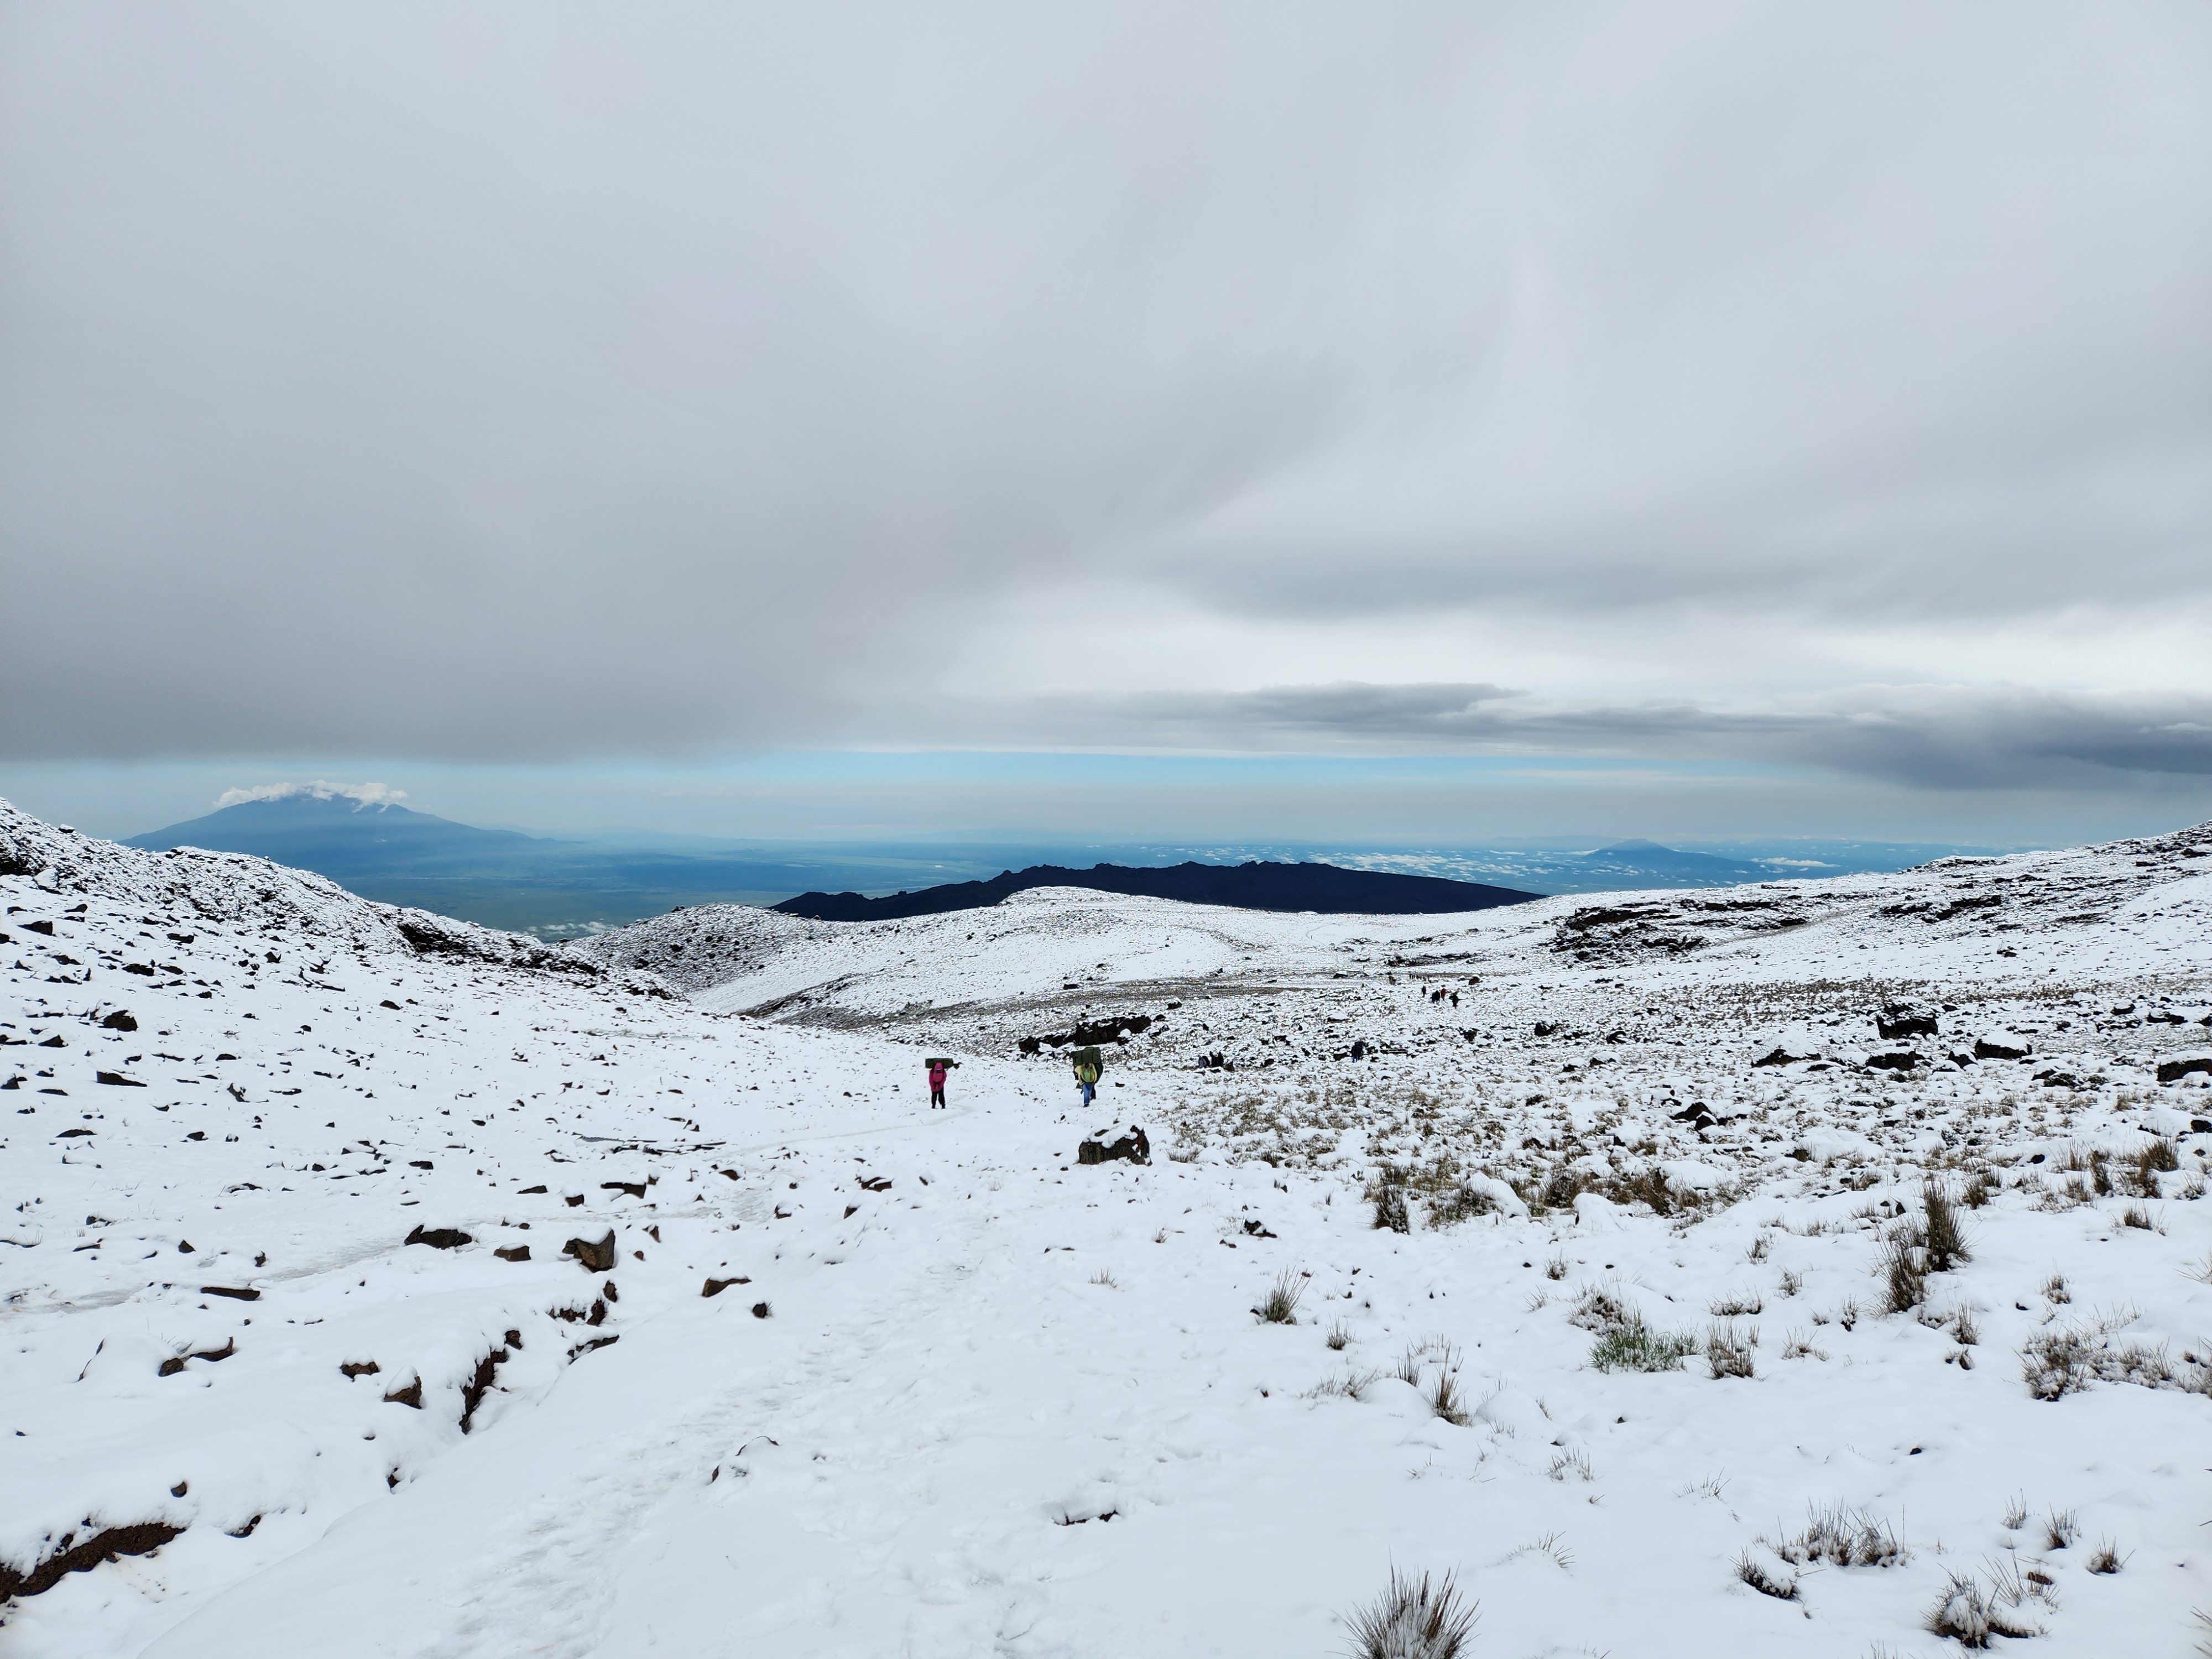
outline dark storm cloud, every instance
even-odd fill
[[[1674,703],[1561,705],[1490,684],[1336,684],[1272,688],[1248,694],[1153,695],[1088,702],[1062,715],[1096,743],[1133,744],[1167,732],[1188,745],[1248,752],[1272,748],[1672,757],[1727,757],[1879,777],[1888,781],[1933,788],[2140,787],[2144,774],[2212,778],[2212,696],[2048,693],[2020,688],[1860,687],[1742,710]]]
[[[2212,15],[2195,6],[1382,8],[113,7],[91,3],[0,12],[0,754],[53,757],[276,752],[491,758],[896,738],[1208,744],[1223,734],[1784,755],[1942,784],[2029,768],[2202,770],[2185,670],[2128,655],[2133,638],[2212,616]],[[1868,629],[1920,629],[1910,678],[1952,680],[1946,637],[2078,639],[2078,661],[2013,652],[2000,688],[1869,706],[1790,677],[1710,688],[1670,641],[1685,611],[1820,651]],[[1172,611],[1206,641],[1135,687],[990,672],[1063,616],[1131,659]],[[1378,637],[1407,616],[1506,628],[1547,663],[1408,661],[1404,685],[1250,693],[1193,690],[1370,678]],[[1665,710],[1590,686],[1665,684]]]

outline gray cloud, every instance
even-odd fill
[[[1132,744],[1166,731],[1184,744],[1247,753],[1275,750],[1729,757],[1819,769],[1936,789],[2141,788],[2146,775],[2212,779],[2212,697],[2042,692],[2018,687],[1855,687],[1741,709],[1685,702],[1563,704],[1486,684],[1396,685],[1339,684],[1270,688],[1252,693],[1144,696],[1088,702],[1061,717],[1094,743]]]
[[[1449,7],[665,8],[620,15],[492,3],[328,11],[253,3],[163,10],[94,3],[0,13],[0,756],[256,754],[500,760],[820,743],[1465,744],[1773,757],[1940,786],[2203,772],[2202,670],[2175,641],[2212,617],[2212,15],[2189,5],[1597,8],[1568,15]],[[1404,628],[1403,684],[1371,684]]]

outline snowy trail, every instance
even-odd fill
[[[1956,1576],[2016,1592],[2050,1658],[2190,1653],[2206,1574],[2212,1414],[2212,833],[1844,883],[1570,902],[1465,919],[1250,916],[1057,894],[901,928],[769,926],[742,936],[749,969],[685,1001],[654,994],[662,963],[698,966],[732,924],[708,909],[599,940],[611,972],[496,938],[413,945],[386,914],[264,866],[70,848],[0,810],[0,841],[54,848],[55,883],[0,875],[0,1124],[10,1205],[0,1364],[0,1570],[31,1575],[106,1528],[179,1528],[149,1553],[97,1559],[0,1606],[0,1651],[41,1658],[811,1653],[1073,1659],[1330,1651],[1391,1566],[1456,1573],[1481,1605],[1481,1653],[1937,1652],[1923,1622]],[[1884,1267],[1933,1182],[1961,1206],[1969,1254],[1935,1265],[1893,1311]],[[1812,1506],[1860,1509],[1899,1548],[1852,1566],[1791,1559]],[[1086,1021],[1113,1047],[1100,1120],[1077,1121],[1058,1052]],[[1109,1115],[1151,1128],[1153,1165],[1077,1166],[1074,1142]],[[765,973],[799,994],[782,1024],[731,1017]],[[962,1054],[950,1112],[922,1105],[921,1055]],[[1664,1349],[1650,1370],[1606,1369],[1606,1344],[1637,1330]],[[2027,1386],[2028,1356],[2064,1352],[2057,1399]],[[1254,1316],[1279,1280],[1300,1293],[1291,1323]],[[1386,1190],[1403,1200],[1406,1231],[1376,1226]]]

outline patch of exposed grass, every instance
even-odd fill
[[[2133,1320],[2133,1314],[2124,1312],[2074,1326],[2046,1328],[2032,1337],[2021,1351],[2023,1376],[2034,1397],[2052,1401],[2099,1382],[2134,1383],[2140,1386],[2212,1394],[2212,1365],[2185,1358],[2179,1368],[2169,1359],[2164,1346],[2115,1341],[2113,1334]]]
[[[1796,1575],[1776,1571],[1747,1550],[1738,1557],[1734,1565],[1735,1575],[1743,1583],[1760,1594],[1775,1599],[1793,1601],[1798,1599],[1799,1590]]]
[[[1971,1259],[1971,1252],[1965,1239],[1956,1210],[1940,1183],[1931,1181],[1923,1188],[1922,1239],[1927,1272],[1944,1273]]]
[[[1373,1604],[1355,1612],[1346,1622],[1352,1638],[1352,1659],[1457,1659],[1467,1649],[1479,1612],[1479,1605],[1463,1599],[1450,1573],[1436,1582],[1425,1571],[1417,1579],[1392,1568],[1387,1588]]]
[[[1305,1286],[1305,1280],[1296,1269],[1285,1268],[1278,1277],[1254,1312],[1263,1322],[1288,1325],[1296,1323],[1296,1311]]]
[[[1893,1313],[1908,1313],[1925,1297],[1925,1283],[1922,1256],[1910,1231],[1901,1231],[1888,1237],[1878,1259],[1877,1272],[1886,1284],[1885,1310]]]
[[[1638,1319],[1632,1323],[1610,1328],[1600,1336],[1592,1351],[1590,1364],[1601,1371],[1666,1372],[1678,1369],[1682,1360],[1698,1350],[1698,1340],[1686,1333],[1661,1333],[1650,1328]]]
[[[1891,1525],[1863,1509],[1843,1507],[1823,1508],[1816,1505],[1809,1509],[1807,1524],[1798,1531],[1769,1545],[1782,1560],[1800,1566],[1887,1567],[1901,1565],[1910,1559]]]
[[[1752,1327],[1747,1335],[1730,1325],[1716,1324],[1710,1328],[1704,1350],[1714,1380],[1733,1377],[1751,1378],[1754,1374],[1753,1351],[1757,1342],[1757,1328]]]

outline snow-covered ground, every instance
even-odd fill
[[[2212,1631],[2212,832],[1819,884],[1559,900],[1460,918],[1269,916],[1057,890],[939,918],[841,927],[720,907],[675,913],[564,951],[366,903],[311,877],[229,855],[137,854],[0,808],[0,1651],[13,1656],[710,1654],[1121,1656],[1332,1654],[1393,1569],[1458,1574],[1483,1655],[1936,1654],[1930,1611],[1975,1600],[2048,1655],[2189,1655]],[[1130,1122],[1149,1130],[1154,1164],[1078,1164],[1079,1139]],[[1099,1111],[1079,1112],[1063,1056],[1071,1037],[1109,1049]],[[1965,1255],[1926,1237],[1928,1183],[1957,1204]],[[922,1057],[957,1055],[949,1110],[927,1109]],[[1814,1510],[1850,1514],[1843,1543],[1805,1542]],[[1296,1299],[1286,1323],[1255,1315],[1278,1285]]]

